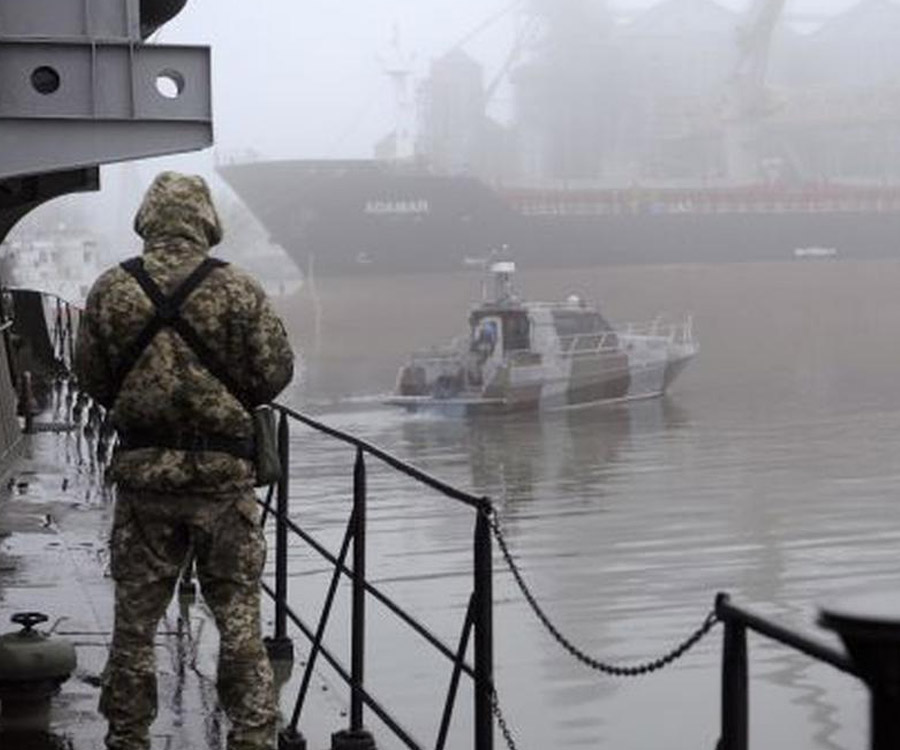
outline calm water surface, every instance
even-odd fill
[[[813,262],[602,270],[590,275],[589,290],[614,320],[662,312],[693,311],[702,351],[665,400],[542,415],[467,421],[410,415],[371,407],[324,414],[326,422],[364,437],[467,491],[491,496],[525,577],[562,632],[592,655],[617,663],[641,662],[666,652],[702,622],[720,590],[790,626],[834,640],[814,625],[819,605],[860,589],[900,588],[900,263]],[[675,665],[653,676],[620,679],[597,675],[572,660],[535,620],[498,557],[495,587],[495,639],[498,693],[521,749],[582,748],[695,750],[714,747],[718,735],[721,628]],[[472,512],[373,464],[370,468],[370,572],[374,580],[452,644],[457,641],[470,589]],[[750,636],[752,748],[860,748],[867,742],[867,695],[852,679],[770,642]],[[367,683],[426,746],[434,743],[450,669],[372,604]],[[297,431],[292,495],[295,517],[319,538],[337,550],[348,513],[353,455],[349,449]],[[294,604],[312,617],[328,582],[324,565],[299,548],[290,555]],[[470,745],[470,693],[465,690],[449,746]],[[345,606],[340,603],[330,638],[337,653],[346,653]]]

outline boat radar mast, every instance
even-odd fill
[[[493,282],[493,298],[488,302],[495,303],[508,303],[517,301],[518,297],[514,286],[513,279],[516,269],[515,263],[511,261],[498,261],[489,265],[488,272]]]

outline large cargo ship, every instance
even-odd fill
[[[518,48],[501,74],[508,77],[515,106],[510,123],[501,126],[486,113],[500,77],[486,83],[481,66],[457,48],[436,61],[413,97],[401,90],[398,127],[370,160],[295,160],[222,164],[218,171],[304,271],[320,275],[368,275],[455,270],[500,253],[527,268],[588,266],[597,264],[742,261],[832,257],[881,258],[896,255],[900,223],[900,88],[890,72],[900,66],[900,7],[885,0],[864,0],[839,16],[819,22],[816,30],[799,33],[782,15],[786,0],[758,0],[741,16],[709,0],[669,0],[623,21],[598,0],[534,0],[522,4]],[[401,137],[416,120],[415,136]],[[393,71],[401,87],[409,82]]]
[[[287,161],[228,166],[220,171],[269,231],[273,240],[286,249],[306,273],[355,275],[459,270],[496,252],[516,259],[524,268],[571,267],[599,264],[784,260],[821,255],[862,258],[882,258],[900,254],[900,188],[841,186],[790,189],[761,187],[722,189],[660,189],[640,195],[629,190],[524,190],[500,192],[475,178],[409,172],[389,163]]]

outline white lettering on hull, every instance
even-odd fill
[[[380,215],[424,215],[430,213],[430,205],[428,200],[422,199],[414,199],[410,200],[370,200],[366,202],[364,213],[367,215],[379,216]]]

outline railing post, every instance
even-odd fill
[[[724,620],[723,655],[722,668],[722,717],[721,738],[717,750],[748,750],[748,676],[746,627],[741,623],[725,615]],[[722,617],[721,608],[719,608],[720,617]]]
[[[293,662],[294,658],[293,642],[287,635],[288,566],[287,562],[288,536],[290,457],[290,436],[288,416],[283,410],[280,415],[278,430],[278,448],[281,473],[277,485],[276,497],[275,572],[275,629],[274,636],[266,639],[266,647],[271,661]],[[307,744],[303,734],[288,726],[278,733],[278,750],[306,750]]]
[[[475,634],[474,642],[475,678],[474,712],[475,750],[493,750],[493,699],[494,688],[493,684],[492,557],[492,542],[488,511],[482,508],[478,513],[475,532],[474,552]]]
[[[375,750],[376,746],[373,736],[363,727],[363,711],[364,705],[362,693],[364,682],[366,620],[365,615],[366,601],[365,597],[366,567],[366,522],[367,490],[365,457],[362,448],[357,448],[354,470],[353,497],[353,570],[352,593],[351,668],[351,701],[349,730],[335,733],[332,737],[332,750]]]
[[[352,649],[351,671],[353,682],[353,693],[351,697],[350,728],[353,732],[363,730],[363,702],[360,690],[364,681],[365,629],[365,603],[366,551],[366,473],[364,453],[358,448],[354,471],[354,512],[355,524],[353,540]]]
[[[292,661],[294,657],[293,644],[287,633],[288,565],[287,561],[288,543],[289,487],[290,463],[289,423],[287,415],[281,412],[278,428],[278,445],[281,473],[277,487],[277,502],[275,544],[275,628],[273,637],[267,639],[266,644],[270,659],[275,660]]]

